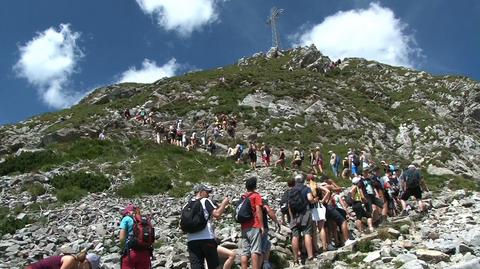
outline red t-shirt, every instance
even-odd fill
[[[254,192],[247,198],[251,200],[250,201],[252,207],[252,211],[254,216],[254,218],[244,223],[241,223],[241,229],[247,229],[252,227],[255,228],[262,228],[261,224],[260,226],[260,221],[257,215],[256,210],[256,206],[260,206],[261,207],[263,206],[262,202],[262,198],[260,194],[256,192]],[[246,196],[248,195],[252,192],[248,192],[243,195]]]

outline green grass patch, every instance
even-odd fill
[[[0,163],[0,175],[7,175],[15,172],[24,173],[40,169],[44,165],[52,163],[58,162],[58,157],[51,151],[48,150],[46,151],[24,152],[18,156],[10,156],[6,158],[5,162]]]
[[[4,235],[5,234],[14,234],[16,230],[23,228],[26,225],[32,222],[30,218],[27,216],[21,220],[17,219],[15,215],[18,214],[15,212],[11,212],[8,208],[4,207],[0,207],[0,214],[3,218],[0,218],[0,236]]]
[[[52,178],[51,183],[56,189],[56,196],[58,200],[62,202],[66,202],[78,200],[89,192],[100,192],[105,190],[110,187],[110,181],[104,176],[91,173],[80,172],[68,173],[70,174],[59,175]]]
[[[129,147],[139,153],[137,160],[131,166],[134,182],[125,185],[117,190],[118,195],[125,197],[141,196],[145,194],[154,194],[163,193],[171,190],[171,194],[175,196],[181,196],[191,190],[191,184],[202,182],[218,183],[227,182],[233,179],[234,174],[243,169],[243,166],[237,166],[233,161],[222,158],[213,157],[206,154],[193,151],[187,151],[183,148],[167,144],[159,145],[149,141],[133,141],[129,145]]]
[[[362,240],[364,241],[359,241],[356,246],[356,249],[361,252],[364,253],[372,252],[374,249],[374,245],[372,241],[366,240]]]
[[[423,178],[429,190],[434,193],[438,193],[442,191],[447,185],[449,178],[445,176],[440,176],[432,175],[425,173],[424,175],[423,173]]]
[[[476,192],[480,191],[480,187],[479,183],[471,179],[466,179],[462,177],[456,177],[452,178],[452,180],[448,182],[448,187],[452,190],[462,190],[460,189],[467,191],[476,191]]]
[[[46,193],[46,189],[45,189],[44,185],[39,182],[30,182],[32,183],[28,183],[22,186],[22,190],[27,192],[34,197],[36,197],[42,195]]]

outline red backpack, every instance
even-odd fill
[[[155,232],[149,217],[141,216],[140,214],[136,214],[133,216],[134,224],[133,229],[133,233],[131,237],[131,248],[138,250],[144,250],[151,249],[155,238]]]

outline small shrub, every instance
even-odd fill
[[[26,224],[31,223],[31,222],[30,218],[26,217],[21,220],[16,219],[16,217],[8,214],[11,213],[9,209],[4,207],[0,207],[0,215],[4,216],[0,219],[0,236],[1,236],[8,233],[9,234],[14,234],[16,230],[23,228]],[[17,214],[16,212],[12,212],[12,213]]]
[[[119,196],[128,198],[145,195],[146,194],[150,194],[152,195],[166,192],[172,188],[171,182],[166,177],[162,176],[150,176],[146,177],[142,177],[135,179],[134,183],[127,184],[121,187],[116,191]]]
[[[57,189],[62,189],[72,187],[77,187],[85,190],[91,192],[100,192],[105,190],[110,187],[110,181],[104,176],[91,173],[80,172],[71,173],[62,175],[55,176],[51,181],[52,185]]]
[[[448,183],[448,187],[453,190],[458,190],[462,189],[466,191],[480,191],[480,185],[476,182],[473,180],[466,179],[461,177],[456,177],[453,179]]]
[[[365,241],[359,241],[357,245],[356,246],[358,250],[359,251],[363,253],[373,252],[372,251],[374,250],[374,246],[372,241],[368,241],[364,240]]]
[[[110,182],[105,176],[82,172],[76,172],[74,173],[70,173],[68,174],[55,176],[51,181],[52,185],[56,188],[56,196],[59,201],[64,202],[73,201],[78,200],[89,192],[100,192],[105,190],[110,187]]]
[[[395,237],[393,235],[388,232],[388,228],[384,228],[382,229],[378,229],[378,238],[383,240],[390,239],[394,239]]]
[[[66,202],[77,201],[81,199],[83,197],[89,193],[84,189],[80,188],[76,186],[71,186],[73,187],[67,187],[56,191],[56,195],[57,199],[61,202]]]
[[[35,197],[42,195],[46,193],[46,190],[42,183],[36,182],[34,182],[24,186],[25,190],[29,192],[30,194],[31,195]]]
[[[23,173],[28,172],[39,169],[44,165],[55,162],[57,161],[57,157],[52,151],[48,151],[25,152],[17,156],[7,157],[3,163],[0,163],[0,175],[7,175],[16,172]]]

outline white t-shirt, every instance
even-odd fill
[[[200,231],[195,233],[191,233],[187,234],[187,241],[201,240],[210,239],[215,239],[214,228],[212,222],[212,213],[213,211],[216,207],[212,201],[207,198],[203,198],[199,201],[201,202],[205,217],[208,219],[207,224],[204,229]]]

